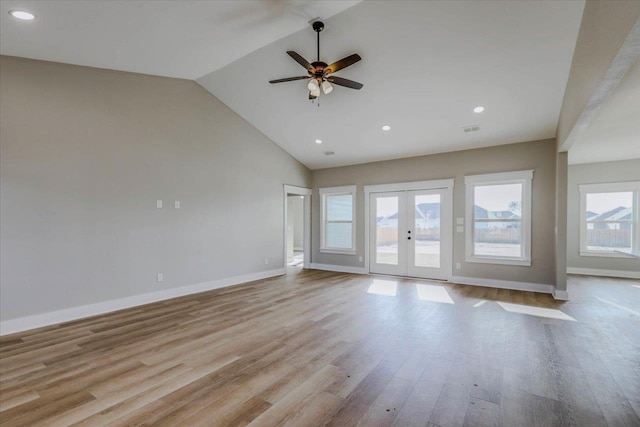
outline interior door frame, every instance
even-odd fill
[[[284,215],[283,226],[283,266],[285,274],[287,270],[287,228],[288,224],[287,209],[287,199],[288,195],[298,195],[304,197],[303,210],[303,247],[304,253],[303,268],[307,269],[310,268],[311,262],[311,201],[312,189],[290,185],[283,185],[283,211]]]
[[[364,185],[365,201],[365,249],[364,253],[365,259],[365,272],[370,274],[370,193],[399,191],[428,190],[442,189],[449,191],[449,206],[444,208],[442,213],[447,212],[451,220],[449,229],[444,231],[449,236],[450,246],[450,256],[447,271],[449,280],[453,275],[453,226],[454,222],[453,213],[453,198],[454,178],[449,179],[444,179],[385,184],[368,185]]]

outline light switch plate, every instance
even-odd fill
[[[465,232],[464,231],[464,227],[462,226],[457,226],[456,228],[456,232],[461,233]]]
[[[179,201],[175,201],[175,209],[180,209],[181,207],[181,202]]]
[[[157,208],[160,209],[163,207],[163,201],[161,200],[157,200],[156,205]]]
[[[456,224],[459,225],[463,225],[464,223],[464,218],[456,218]]]

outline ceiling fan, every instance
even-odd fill
[[[329,65],[327,63],[320,61],[320,33],[324,28],[324,23],[320,21],[314,21],[312,26],[317,35],[317,61],[310,63],[293,50],[286,53],[307,70],[309,75],[271,80],[269,83],[273,84],[298,80],[309,79],[307,86],[309,93],[309,99],[314,100],[320,96],[320,89],[326,94],[330,93],[333,89],[332,84],[358,90],[362,88],[363,84],[347,79],[331,75],[361,60],[361,57],[357,54],[353,54]]]

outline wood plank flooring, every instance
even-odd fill
[[[426,281],[292,269],[289,275],[185,297],[0,338],[0,424],[4,426],[130,425],[235,426],[319,425],[342,426],[562,426],[640,426],[640,281],[571,276],[570,281],[571,302],[561,303],[547,295]]]

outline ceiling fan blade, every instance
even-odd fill
[[[311,72],[315,71],[314,67],[306,60],[300,55],[294,51],[287,51],[287,54],[306,69]]]
[[[331,76],[326,79],[331,83],[349,88],[359,90],[363,87],[363,84],[347,79],[335,76]]]
[[[278,79],[269,81],[270,84],[285,82],[293,81],[297,80],[308,79],[311,77],[307,76],[297,76],[299,77],[294,77]]]
[[[324,70],[325,75],[336,72],[349,66],[363,59],[357,54],[353,54],[333,63],[326,67]]]

